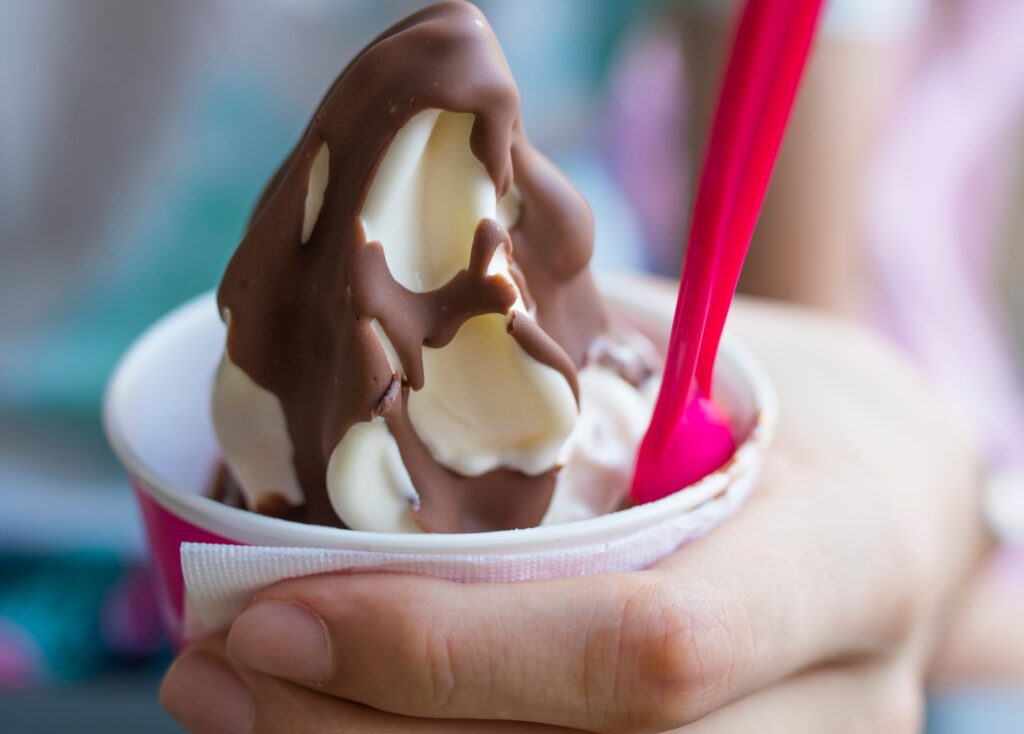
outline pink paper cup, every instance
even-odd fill
[[[304,564],[306,572],[329,570],[418,572],[464,581],[548,578],[646,567],[708,530],[736,510],[751,491],[776,425],[777,407],[773,386],[757,359],[733,339],[725,339],[716,377],[718,398],[730,414],[740,444],[732,460],[720,470],[677,493],[655,502],[582,521],[520,530],[470,534],[415,534],[373,533],[302,524],[268,517],[231,507],[204,496],[220,459],[209,412],[211,380],[223,349],[225,333],[209,292],[179,307],[146,331],[122,358],[107,387],[103,418],[110,443],[125,467],[138,500],[160,586],[159,593],[165,620],[176,641],[222,626],[258,585],[303,572],[263,572],[261,556],[249,561],[227,546],[251,546],[265,556],[281,549],[302,556],[302,549],[318,549],[317,565]],[[672,294],[639,278],[618,277],[604,281],[602,288],[614,310],[664,349],[675,303]],[[183,561],[190,549],[205,553],[202,563],[235,563],[223,569],[225,590],[212,613],[207,605],[203,624],[185,624],[197,577]],[[238,576],[252,576],[245,585],[233,586]]]

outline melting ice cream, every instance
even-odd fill
[[[636,448],[650,416],[654,357],[642,339],[611,323],[588,268],[593,245],[592,213],[578,191],[527,141],[519,115],[518,92],[499,46],[483,15],[469,3],[447,2],[422,10],[387,30],[358,55],[332,85],[300,141],[267,186],[219,288],[218,301],[229,335],[211,398],[214,423],[226,466],[250,510],[312,522],[375,531],[467,532],[527,527],[611,512],[625,496]]]

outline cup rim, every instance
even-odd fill
[[[171,335],[217,313],[213,291],[196,296],[168,313],[147,329],[120,358],[108,382],[103,401],[103,423],[110,445],[135,483],[165,509],[199,527],[232,540],[248,544],[354,549],[407,553],[504,553],[611,540],[650,526],[668,516],[689,512],[724,493],[736,478],[756,469],[774,435],[778,412],[776,391],[761,362],[744,346],[727,333],[721,344],[720,360],[733,366],[751,391],[756,419],[750,434],[725,466],[666,498],[587,519],[523,529],[458,534],[452,533],[425,534],[364,531],[307,524],[275,518],[230,506],[178,486],[158,474],[135,452],[120,420],[120,407],[140,368],[161,351]],[[672,314],[673,294],[645,286],[641,277],[621,275],[602,278],[599,285],[606,298],[617,307],[663,321]]]

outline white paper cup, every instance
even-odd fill
[[[775,429],[777,406],[774,390],[759,361],[732,339],[724,339],[716,376],[718,398],[731,415],[739,444],[736,454],[722,469],[662,500],[587,520],[528,529],[472,534],[407,534],[366,532],[310,525],[273,518],[231,507],[204,496],[220,459],[208,409],[211,382],[226,336],[211,294],[204,294],[176,309],[144,333],[121,360],[108,386],[103,417],[111,445],[125,466],[138,499],[159,578],[165,619],[179,641],[226,625],[256,590],[284,578],[323,572],[382,571],[421,573],[462,581],[506,581],[556,577],[644,568],[704,533],[737,509],[751,490]],[[675,303],[672,294],[637,278],[617,277],[602,284],[613,309],[664,349]]]

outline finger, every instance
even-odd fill
[[[225,655],[223,639],[211,639],[198,644],[183,653],[168,672],[161,690],[161,703],[192,734],[324,734],[340,732],[358,732],[368,734],[573,734],[570,730],[541,725],[505,722],[456,721],[437,719],[414,719],[375,710],[365,706],[315,692],[292,683],[249,671],[236,669]]]
[[[420,717],[523,720],[597,731],[662,731],[694,720],[765,683],[771,683],[818,659],[859,649],[860,641],[815,634],[819,649],[798,639],[808,630],[787,626],[779,636],[771,625],[799,613],[769,610],[764,620],[751,618],[764,606],[805,603],[794,596],[778,596],[779,575],[767,587],[758,573],[723,575],[722,564],[705,569],[717,584],[665,570],[520,584],[462,585],[426,578],[391,575],[318,577],[285,582],[260,594],[232,627],[227,647],[233,659],[264,673],[290,679],[317,690],[394,713]],[[746,585],[751,596],[746,598],[735,590]],[[770,603],[750,601],[768,593]]]
[[[171,667],[161,692],[161,701],[188,731],[198,734],[228,734],[290,731],[309,734],[320,732],[357,731],[369,734],[399,732],[414,734],[496,732],[500,734],[570,734],[570,730],[531,724],[415,719],[384,713],[280,680],[247,671],[234,672],[224,656],[222,640],[210,640],[191,648]],[[917,732],[921,728],[922,690],[907,670],[877,662],[815,670],[761,691],[712,714],[698,722],[676,730],[676,734],[719,734],[755,730],[762,734],[807,734],[884,731],[890,734]],[[231,702],[239,685],[244,685],[247,714],[237,721],[230,718]],[[211,665],[215,676],[229,676],[227,685],[210,675]],[[215,713],[195,716],[205,710]]]
[[[330,576],[284,582],[260,594],[232,626],[227,647],[233,659],[256,670],[305,684],[314,689],[395,713],[411,716],[468,719],[509,719],[597,730],[622,728],[635,731],[632,711],[645,703],[620,686],[631,686],[635,668],[660,664],[637,661],[636,657],[653,653],[638,649],[647,630],[638,629],[629,620],[647,621],[631,609],[653,603],[655,577],[643,573],[542,582],[466,585],[426,578],[393,575]]]
[[[186,730],[195,734],[248,734],[254,730],[256,711],[255,700],[248,686],[225,659],[223,638],[211,638],[191,647],[176,660],[165,675],[160,690],[160,703]]]
[[[713,713],[698,722],[677,730],[672,734],[726,734],[755,731],[759,734],[865,734],[871,732],[884,732],[888,734],[916,734],[923,729],[924,693],[910,666],[894,665],[887,661],[867,661],[852,665],[840,665],[810,671],[771,687],[764,689]]]

